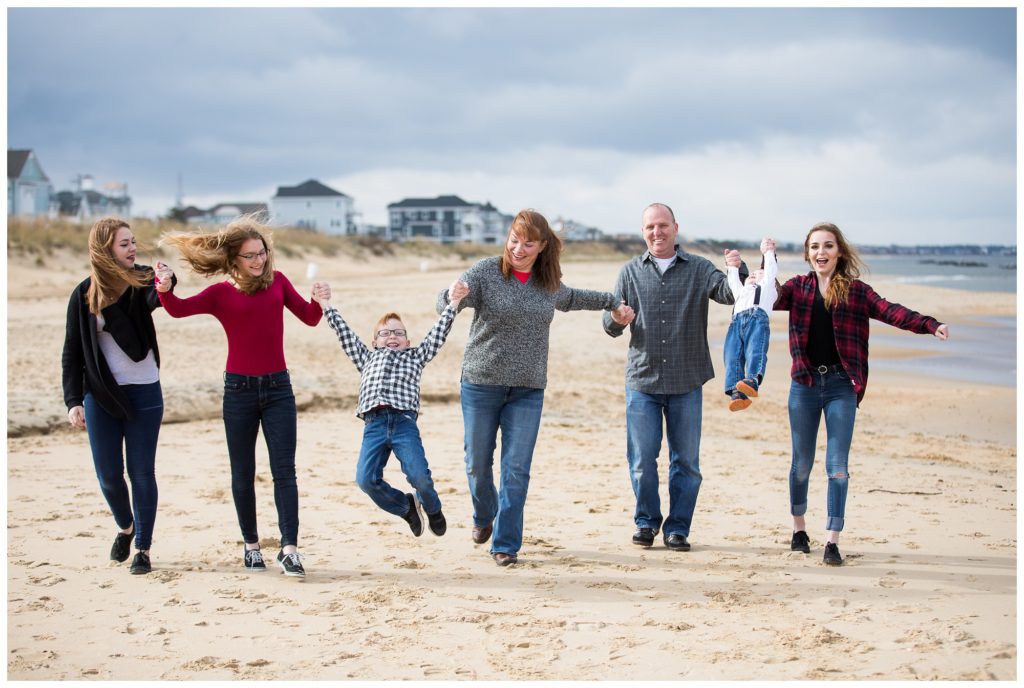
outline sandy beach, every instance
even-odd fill
[[[790,362],[785,337],[773,337],[762,394],[748,410],[730,414],[721,390],[721,349],[730,309],[712,303],[710,333],[717,377],[705,386],[701,464],[704,477],[687,554],[631,545],[633,500],[626,468],[623,377],[627,340],[605,336],[597,313],[557,313],[552,328],[548,389],[525,515],[525,538],[518,565],[504,570],[470,540],[471,506],[464,473],[458,379],[471,313],[462,313],[440,355],[424,370],[420,428],[450,528],[444,537],[413,537],[404,522],[379,510],[353,483],[363,423],[354,414],[359,378],[325,322],[312,329],[286,316],[286,353],[300,407],[297,464],[305,580],[243,572],[220,410],[226,342],[219,324],[208,315],[178,320],[156,311],[166,412],[157,459],[160,499],[149,576],[135,576],[107,558],[116,528],[98,488],[85,433],[68,427],[59,384],[67,295],[87,273],[84,253],[10,258],[8,263],[7,676],[11,680],[384,679],[736,679],[1000,679],[1017,679],[1016,390],[1014,384],[985,384],[874,366],[856,424],[841,568],[821,564],[825,519],[824,430],[812,479],[808,517],[812,554],[790,553],[787,479],[791,455],[786,405]],[[388,258],[279,257],[278,267],[307,295],[306,262],[316,261],[347,321],[364,334],[386,310],[398,310],[416,342],[435,322],[434,297],[471,262],[404,255]],[[875,278],[869,281],[881,295],[947,322],[955,339],[958,325],[985,328],[986,318],[1016,316],[1016,296],[907,285]],[[262,439],[258,449],[258,513],[264,552],[277,553],[278,536],[269,468]],[[564,262],[564,282],[576,287],[611,290],[622,261]],[[934,355],[917,337],[873,322],[872,333],[906,337],[899,347],[872,340],[872,362]],[[206,282],[179,268],[179,294],[194,295]],[[394,459],[385,474],[395,486],[406,486]],[[772,316],[773,332],[785,335],[786,314]]]

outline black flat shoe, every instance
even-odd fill
[[[647,548],[653,545],[655,536],[653,528],[640,528],[632,535],[632,543]]]
[[[667,548],[674,551],[690,551],[690,544],[684,535],[673,533],[664,537],[664,543]]]
[[[142,552],[138,552],[133,559],[130,569],[130,573],[137,575],[150,573],[152,569],[149,554]]]
[[[116,536],[110,552],[110,560],[121,562],[125,561],[129,558],[132,540],[134,536],[134,529],[133,532],[127,534],[119,532]]]

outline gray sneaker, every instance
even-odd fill
[[[258,549],[253,550],[245,549],[244,551],[243,560],[245,569],[255,572],[259,572],[266,571],[266,566],[260,550]]]

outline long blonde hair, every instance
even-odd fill
[[[215,233],[169,233],[162,236],[160,243],[175,246],[194,272],[206,276],[225,274],[233,279],[240,291],[247,294],[253,294],[267,288],[273,283],[274,275],[272,240],[269,227],[258,221],[255,214],[242,215]],[[259,239],[268,253],[262,274],[255,277],[239,269],[236,260],[244,243],[251,239]]]
[[[105,217],[95,222],[89,231],[88,243],[90,266],[90,284],[87,290],[86,299],[89,311],[96,316],[101,312],[104,300],[114,298],[126,283],[130,287],[143,288],[153,281],[153,270],[141,271],[123,268],[114,257],[113,246],[118,230],[123,227],[131,230],[130,226],[125,220],[114,217]]]
[[[804,246],[804,259],[813,267],[809,252],[810,236],[817,231],[826,231],[832,233],[835,238],[839,253],[836,268],[830,280],[824,298],[826,307],[830,309],[839,303],[844,303],[848,300],[850,287],[853,281],[859,278],[863,264],[857,251],[849,244],[839,228],[834,223],[822,222],[812,226],[805,239]]]
[[[509,234],[515,234],[525,240],[545,242],[545,247],[537,256],[532,271],[540,287],[552,293],[558,290],[561,282],[560,255],[562,248],[561,239],[554,233],[545,217],[537,211],[530,209],[524,209],[517,214],[510,227]],[[501,260],[501,270],[503,275],[507,280],[511,277],[513,268],[507,241]]]

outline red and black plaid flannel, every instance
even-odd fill
[[[896,303],[891,303],[880,296],[867,284],[856,279],[851,285],[848,302],[835,305],[831,310],[836,346],[842,364],[856,390],[858,406],[864,395],[868,376],[868,353],[869,319],[872,318],[893,326],[920,334],[934,334],[941,323],[932,317],[923,315]],[[811,318],[817,282],[815,274],[811,272],[805,275],[795,276],[782,285],[773,310],[789,310],[789,344],[792,357],[791,378],[799,383],[810,386],[814,383],[813,371],[807,352]]]

